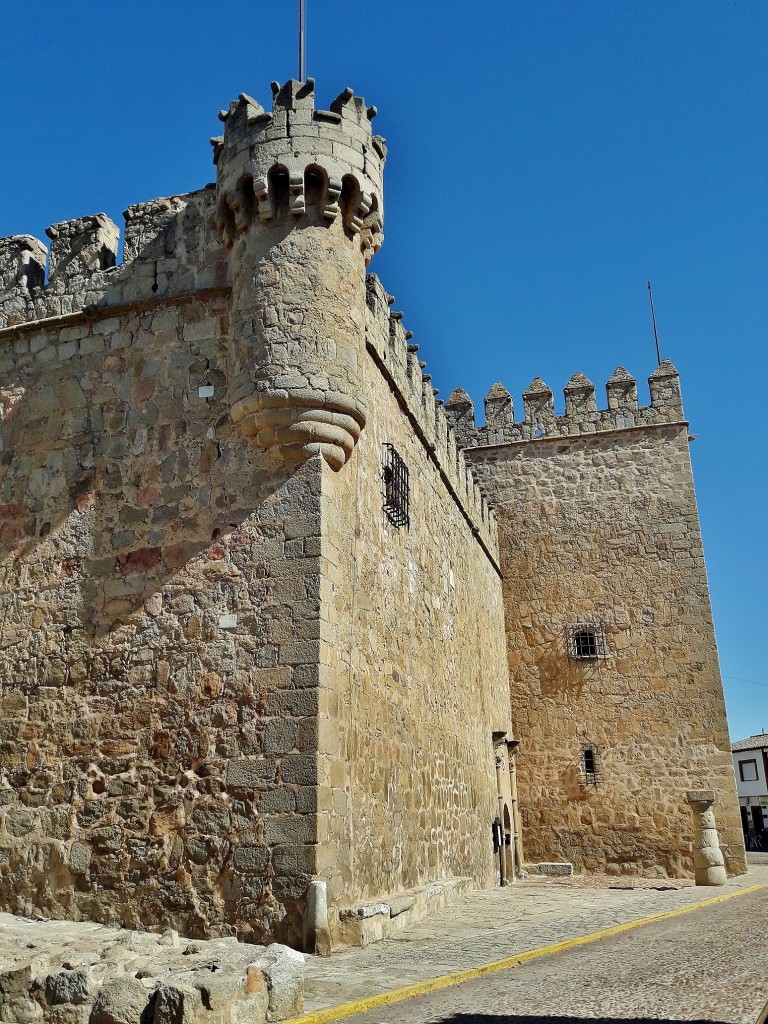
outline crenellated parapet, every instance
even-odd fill
[[[116,266],[119,229],[104,213],[57,223],[45,230],[51,242],[49,250],[41,241],[30,236],[18,236],[0,239],[0,327],[12,326],[33,320],[74,312],[91,302],[98,301],[102,273]],[[46,261],[49,279],[45,282]]]
[[[461,445],[465,446],[473,435],[475,430],[475,415],[474,404],[469,394],[463,388],[456,388],[451,394],[445,406],[445,411],[451,425]]]
[[[125,223],[123,258],[127,263],[139,258],[161,260],[175,256],[186,242],[183,225],[184,217],[187,211],[188,196],[172,196],[130,206],[124,213]]]
[[[485,421],[488,426],[501,426],[506,423],[514,421],[514,406],[512,397],[504,386],[497,382],[490,389],[484,401]]]
[[[498,540],[496,522],[492,509],[464,456],[462,439],[447,408],[438,397],[438,390],[433,387],[431,375],[426,372],[426,363],[418,357],[419,345],[412,343],[412,334],[403,327],[403,314],[390,308],[394,300],[385,290],[376,275],[370,274],[366,278],[367,318],[366,336],[368,351],[388,381],[404,411],[439,469],[445,483],[457,502],[478,539],[494,562],[498,566]]]
[[[226,255],[212,227],[215,195],[212,188],[133,205],[126,210],[122,263],[117,262],[120,229],[104,212],[54,224],[45,231],[50,241],[50,250],[42,241],[27,235],[0,238],[0,329],[87,311],[92,315],[128,303],[167,298],[225,284],[228,272]]]
[[[44,283],[47,248],[40,240],[28,235],[6,237],[0,240],[0,292],[4,294],[8,291],[20,286],[28,292]]]
[[[513,399],[501,384],[494,384],[485,400],[485,425],[478,427],[475,423],[473,403],[467,392],[460,388],[454,390],[446,404],[446,411],[462,446],[473,447],[593,433],[684,421],[678,372],[670,361],[664,360],[649,378],[650,405],[638,406],[637,381],[622,367],[618,367],[606,383],[607,408],[598,410],[595,385],[582,373],[575,373],[563,390],[565,410],[563,415],[556,415],[553,390],[540,378],[535,378],[522,394],[523,420],[515,422]]]
[[[636,409],[638,405],[637,383],[634,377],[623,367],[617,367],[606,383],[608,410]]]
[[[108,270],[116,265],[119,234],[119,229],[104,213],[54,224],[47,229],[46,233],[51,240],[49,259],[49,285],[63,289],[72,282],[80,282],[91,277],[97,271]]]
[[[216,224],[226,245],[230,245],[254,224],[268,224],[283,219],[299,219],[313,213],[327,224],[341,218],[347,236],[358,239],[367,264],[383,242],[383,206],[382,175],[386,149],[383,138],[372,133],[371,122],[377,111],[347,88],[332,102],[330,110],[315,110],[313,79],[303,83],[292,80],[281,86],[274,82],[272,112],[266,111],[255,99],[243,94],[219,115],[225,126],[223,136],[212,139],[218,174]]]
[[[217,182],[198,192],[131,206],[125,213],[123,261],[117,264],[119,228],[103,213],[58,223],[49,228],[50,252],[37,240],[26,235],[0,240],[0,330],[67,315],[106,316],[115,307],[191,295],[225,286],[229,293],[230,331],[229,385],[232,418],[241,433],[265,449],[275,449],[289,465],[319,453],[336,470],[345,465],[366,422],[367,411],[360,397],[359,363],[365,352],[365,266],[383,242],[383,167],[387,150],[382,139],[371,131],[375,109],[346,88],[326,110],[315,110],[313,80],[274,85],[271,112],[244,93],[221,114],[225,134],[213,141]]]

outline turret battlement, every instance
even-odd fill
[[[341,216],[348,237],[358,237],[367,263],[383,242],[383,206],[382,175],[386,149],[383,138],[372,133],[371,122],[377,111],[347,88],[334,100],[329,111],[314,109],[314,79],[301,83],[292,79],[283,86],[272,82],[273,100],[271,113],[244,93],[219,115],[225,126],[224,134],[211,140],[218,172],[216,224],[225,245],[230,246],[255,223],[268,224],[284,218],[300,218],[311,214],[328,224]]]
[[[411,342],[412,334],[403,327],[403,313],[390,308],[395,300],[388,294],[375,274],[368,274],[366,281],[367,303],[367,323],[366,338],[369,351],[388,380],[400,403],[429,452],[474,530],[489,554],[498,564],[498,539],[495,519],[490,504],[464,457],[462,441],[438,396],[439,390],[433,387],[431,375],[426,372],[426,363],[418,357],[419,346]]]
[[[607,408],[598,410],[595,385],[581,372],[575,373],[563,390],[565,405],[564,415],[556,415],[553,390],[540,378],[535,378],[523,393],[523,420],[515,422],[513,398],[501,383],[494,384],[485,399],[485,425],[476,427],[474,404],[466,391],[460,388],[453,390],[446,404],[445,411],[462,447],[473,447],[575,435],[682,421],[684,417],[678,372],[669,360],[664,360],[649,377],[650,405],[638,406],[637,381],[622,367],[618,367],[606,383]]]
[[[372,132],[371,122],[377,110],[346,88],[326,110],[315,110],[314,82],[290,81],[284,85],[272,84],[273,97],[271,113],[244,93],[219,115],[224,124],[224,135],[213,140],[218,182],[197,192],[136,204],[126,209],[122,264],[117,261],[120,229],[104,212],[56,223],[46,230],[51,246],[27,234],[0,238],[0,329],[80,311],[87,307],[107,307],[228,284],[229,267],[227,249],[254,223],[266,225],[287,221],[325,224],[342,223],[344,235],[360,246],[366,265],[383,242],[383,204],[382,173],[387,150],[383,139]]]

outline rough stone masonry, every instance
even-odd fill
[[[608,412],[597,411],[590,382],[576,377],[566,390],[566,417],[555,417],[551,391],[539,381],[526,391],[526,423],[515,424],[509,394],[496,384],[480,431],[461,392],[444,408],[387,292],[365,268],[382,243],[384,140],[372,133],[373,109],[347,89],[325,110],[315,109],[313,81],[274,86],[271,112],[244,94],[221,113],[225,133],[213,141],[217,182],[196,192],[132,206],[126,212],[122,264],[116,263],[118,228],[102,213],[50,227],[50,250],[29,235],[0,239],[0,904],[5,910],[257,942],[277,939],[314,950],[327,941],[364,941],[359,921],[378,916],[377,936],[409,909],[427,911],[430,894],[512,878],[528,846],[534,859],[641,873],[691,873],[695,820],[684,793],[712,789],[729,871],[744,867],[723,705],[676,374],[669,366],[652,377],[651,407],[639,409],[629,374],[609,381]],[[327,936],[307,935],[308,918],[326,921],[316,893],[327,893]]]
[[[253,1024],[301,1015],[304,1007],[304,955],[278,943],[265,947],[242,943],[231,937],[202,941],[187,941],[171,928],[157,935],[81,922],[33,920],[0,913],[0,1023],[7,1024]]]

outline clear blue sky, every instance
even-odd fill
[[[397,301],[444,398],[456,385],[467,388],[479,408],[490,385],[499,378],[517,398],[533,377],[540,374],[558,394],[576,369],[601,386],[619,363],[641,380],[641,401],[655,361],[645,280],[653,281],[663,353],[681,370],[686,413],[697,436],[692,452],[732,734],[737,739],[768,726],[766,506],[767,325],[768,3],[764,0],[473,0],[392,0],[341,4],[308,0],[308,68],[323,106],[348,84],[380,109],[375,125],[391,147],[386,179],[386,244],[372,266]],[[38,235],[52,222],[103,210],[122,226],[122,211],[132,202],[194,189],[214,178],[208,138],[222,130],[215,113],[242,90],[268,104],[270,80],[296,76],[297,0],[216,0],[212,2],[68,0],[24,5],[0,0],[0,233]]]

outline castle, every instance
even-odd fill
[[[662,876],[692,874],[695,818],[690,791],[711,791],[727,870],[745,871],[744,851],[677,371],[666,361],[650,375],[650,405],[639,405],[636,381],[621,368],[607,382],[607,408],[598,408],[593,383],[577,372],[565,387],[565,415],[556,415],[551,388],[537,378],[523,393],[523,419],[516,421],[510,393],[494,384],[480,426],[464,391],[441,403],[389,294],[365,268],[382,243],[384,140],[371,132],[375,110],[347,89],[325,111],[314,108],[314,82],[274,84],[271,112],[244,94],[221,113],[224,135],[213,140],[216,182],[199,191],[131,206],[126,212],[122,263],[117,263],[118,228],[102,213],[50,227],[50,249],[29,235],[0,239],[1,582],[0,589],[0,906],[6,910],[262,941],[274,938],[311,949],[374,938],[468,886],[511,881],[526,863],[571,862],[577,870]]]

